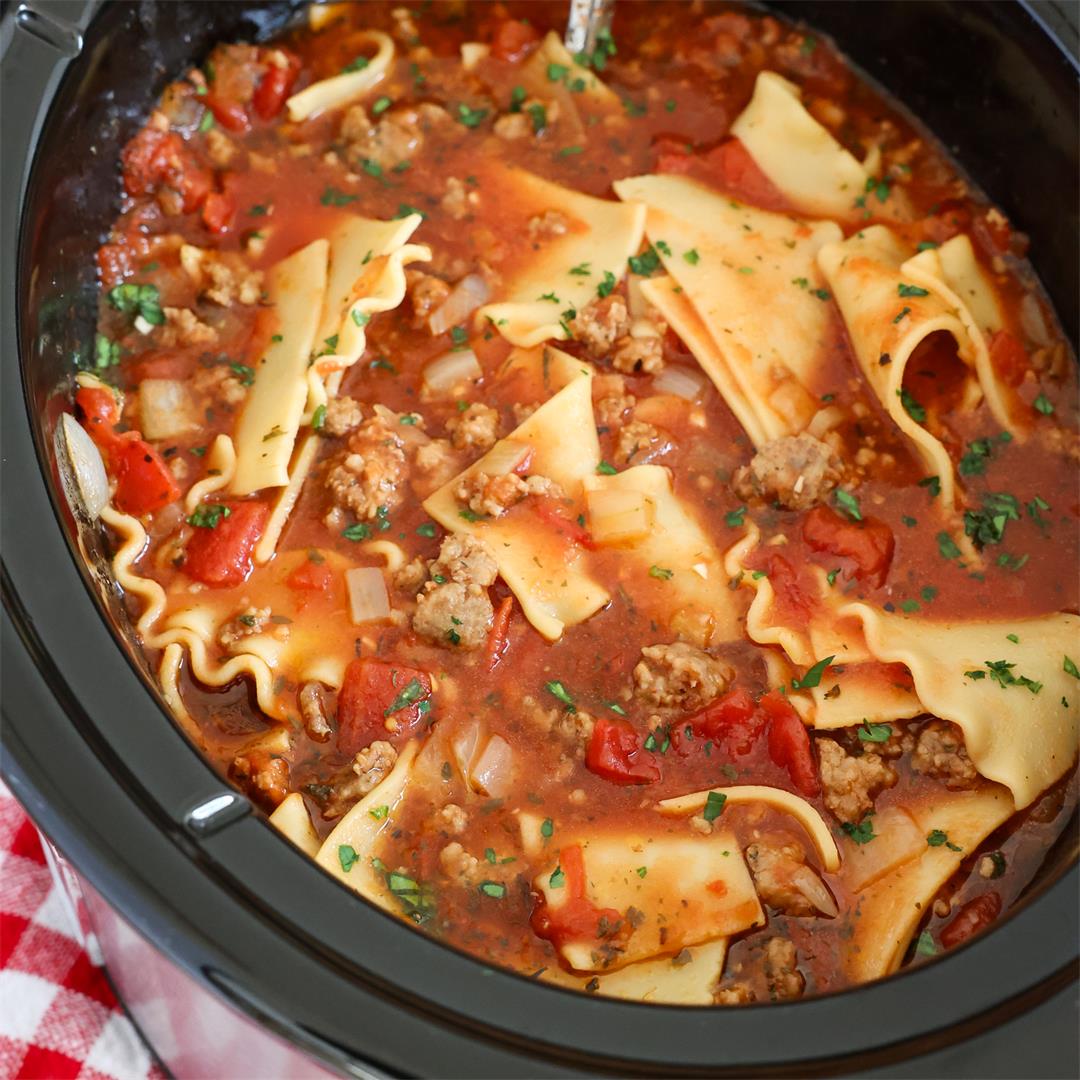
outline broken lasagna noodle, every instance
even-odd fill
[[[1078,689],[1076,365],[1013,229],[923,132],[864,85],[825,39],[771,17],[697,4],[623,5],[592,53],[570,56],[554,31],[566,18],[561,4],[430,5],[332,4],[264,44],[225,43],[175,81],[123,152],[124,207],[98,259],[102,287],[99,329],[60,432],[82,499],[79,528],[101,530],[134,625],[176,721],[293,845],[366,901],[490,962],[561,987],[644,1002],[721,1007],[827,993],[927,961],[991,925],[1020,895],[1075,808]]]

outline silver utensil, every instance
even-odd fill
[[[567,49],[573,54],[594,51],[600,31],[609,29],[614,9],[614,0],[571,0],[564,40]]]

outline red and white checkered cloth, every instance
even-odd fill
[[[39,1078],[46,1080],[166,1080],[164,1075],[119,1005],[101,969],[94,966],[83,948],[68,905],[49,871],[37,831],[6,787],[0,782],[0,1080]]]

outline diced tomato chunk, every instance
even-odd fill
[[[565,898],[559,906],[550,906],[542,895],[531,917],[531,924],[537,935],[553,942],[557,948],[571,941],[596,940],[611,936],[621,928],[623,921],[621,914],[616,909],[600,909],[587,898],[583,852],[579,844],[560,849],[557,873],[561,871]]]
[[[304,592],[326,592],[331,586],[334,579],[333,570],[323,562],[314,562],[309,559],[300,564],[289,576],[286,580],[286,584],[292,589]]]
[[[230,513],[220,518],[213,528],[196,527],[187,545],[186,557],[183,569],[188,576],[213,587],[231,587],[242,583],[250,572],[252,553],[265,527],[269,514],[268,505],[262,502],[245,501],[226,504]]]
[[[696,738],[711,740],[725,751],[735,756],[744,756],[752,750],[764,727],[765,719],[758,711],[756,703],[750,693],[742,688],[736,688],[706,706],[688,721]],[[685,725],[679,725],[676,731],[680,733]]]
[[[106,450],[117,443],[118,439],[114,429],[120,418],[119,407],[114,394],[109,389],[94,387],[80,387],[75,396],[76,417],[97,445]]]
[[[202,217],[205,224],[210,231],[220,235],[226,233],[231,229],[236,210],[235,201],[229,194],[218,192],[211,192],[206,198],[202,211]]]
[[[351,757],[377,739],[401,741],[418,727],[430,710],[431,680],[424,671],[395,663],[359,657],[348,664],[338,698],[337,713],[338,731],[337,742],[341,752]]]
[[[508,20],[499,23],[494,34],[491,47],[492,55],[497,59],[513,62],[520,60],[540,38],[538,31],[529,23],[519,20]]]
[[[828,507],[818,505],[808,513],[803,523],[803,537],[812,550],[849,558],[855,563],[854,577],[880,588],[884,583],[893,557],[895,541],[889,525],[871,517],[861,521],[849,521]]]
[[[227,130],[234,133],[244,133],[250,128],[250,122],[244,106],[236,102],[227,100],[215,94],[211,93],[203,98],[205,105],[210,109],[218,123]]]
[[[300,67],[299,61],[289,54],[285,54],[290,62],[285,66],[270,65],[260,81],[254,93],[252,103],[256,116],[265,121],[271,120],[280,113],[286,99],[289,95],[299,73]]]
[[[557,499],[546,496],[541,496],[531,500],[536,513],[543,520],[557,529],[569,542],[590,550],[594,549],[595,543],[587,529],[578,521],[568,516],[562,503]]]
[[[988,892],[964,904],[952,920],[940,933],[941,944],[946,948],[954,948],[991,924],[1001,914],[1002,904],[1000,896],[995,892]]]
[[[806,797],[816,796],[821,789],[807,730],[795,709],[779,692],[773,691],[760,698],[759,706],[768,718],[768,743],[769,755],[773,763],[787,770],[797,790]]]
[[[784,557],[770,552],[765,563],[768,580],[773,589],[779,604],[789,612],[804,618],[809,618],[814,608],[814,600],[795,567]]]
[[[595,723],[586,754],[586,766],[590,771],[613,783],[622,784],[643,784],[660,780],[661,772],[653,754],[643,748],[643,739],[637,730],[626,720],[601,717]]]
[[[129,432],[115,440],[108,450],[111,469],[117,481],[115,504],[121,511],[135,515],[151,513],[175,501],[180,496],[180,490],[170,469],[159,453],[134,432]]]
[[[1020,385],[1030,368],[1030,361],[1022,344],[1008,331],[998,330],[992,335],[989,345],[989,352],[991,364],[995,372],[1009,385],[1014,387]]]
[[[694,154],[666,140],[657,145],[657,171],[670,174],[685,174],[715,186],[730,196],[758,207],[771,210],[790,210],[787,199],[759,167],[742,142],[736,138],[730,138],[708,151]]]
[[[187,213],[199,208],[212,188],[211,172],[201,166],[176,133],[160,131],[154,128],[144,128],[125,147],[122,156],[125,189],[132,195],[155,194],[163,185],[176,190],[182,197],[182,209]]]
[[[492,627],[489,633],[487,641],[488,671],[494,671],[503,658],[509,646],[509,632],[513,609],[513,597],[509,596],[502,600],[495,614]]]

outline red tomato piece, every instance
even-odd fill
[[[814,600],[805,588],[795,567],[785,558],[777,554],[770,554],[765,565],[768,578],[780,605],[803,618],[809,618],[814,608]]]
[[[506,597],[500,604],[494,618],[493,624],[487,640],[488,670],[493,672],[503,658],[509,646],[509,632],[513,608],[513,597]]]
[[[352,660],[346,670],[337,705],[338,745],[341,752],[351,757],[377,739],[401,740],[417,727],[430,710],[431,680],[424,671],[399,664],[366,658]],[[396,727],[392,732],[386,725],[391,720]]]
[[[180,496],[180,490],[170,469],[159,453],[135,433],[131,432],[114,440],[109,449],[110,464],[117,483],[115,501],[117,508],[126,513],[137,515],[151,513],[175,501]]]
[[[256,116],[265,121],[271,120],[280,113],[286,99],[289,96],[300,70],[299,61],[288,55],[289,63],[283,67],[271,64],[260,81],[254,93],[252,103]]]
[[[212,178],[209,170],[201,167],[176,133],[144,128],[125,147],[122,156],[125,187],[130,195],[154,194],[163,186],[171,187],[182,195],[184,212],[191,212],[199,207],[211,190]]]
[[[242,583],[250,573],[252,552],[264,529],[269,515],[268,506],[262,502],[234,502],[227,505],[230,513],[219,520],[214,528],[196,528],[188,543],[183,571],[190,577],[214,587],[231,587]]]
[[[295,569],[286,580],[286,584],[292,589],[299,591],[314,592],[325,592],[331,587],[334,577],[333,571],[324,563],[317,563],[307,559]]]
[[[989,345],[989,354],[993,369],[1007,384],[1014,387],[1020,385],[1030,368],[1030,361],[1022,344],[1008,331],[998,330],[992,335]]]
[[[583,853],[579,844],[560,849],[557,873],[561,870],[566,898],[558,907],[550,907],[542,896],[532,914],[531,923],[537,935],[552,941],[558,948],[569,941],[596,940],[611,936],[620,929],[623,921],[621,914],[616,909],[600,909],[585,896],[586,886]]]
[[[560,501],[551,497],[541,496],[532,500],[533,507],[540,518],[554,527],[572,543],[591,550],[595,547],[591,535],[580,522],[569,517]]]
[[[529,23],[519,20],[504,20],[496,27],[491,46],[492,55],[497,59],[513,62],[519,61],[540,38],[538,31]]]
[[[613,783],[622,784],[642,784],[655,782],[660,779],[661,772],[653,754],[643,748],[641,736],[627,720],[603,718],[596,720],[586,754],[586,766],[590,771]]]
[[[217,192],[211,192],[207,196],[202,209],[202,217],[205,224],[210,231],[219,235],[227,233],[231,229],[236,210],[235,202],[231,196],[225,193]]]
[[[113,429],[120,419],[120,412],[115,396],[110,390],[94,387],[81,387],[75,394],[76,417],[97,445],[106,450],[117,443],[119,438]]]
[[[880,588],[884,583],[894,554],[895,541],[891,530],[887,524],[877,519],[869,518],[859,522],[847,520],[827,506],[816,506],[806,516],[803,523],[803,537],[812,550],[849,558],[855,563],[854,577]]]
[[[750,752],[763,731],[765,720],[758,712],[756,703],[750,693],[742,688],[736,688],[708,705],[688,720],[697,738],[711,740],[734,755],[741,756]],[[678,725],[676,731],[680,734],[684,725]]]
[[[657,145],[657,172],[692,176],[716,187],[732,197],[764,209],[775,210],[790,210],[787,199],[762,171],[740,140],[732,137],[710,150],[699,153],[688,152],[683,146],[665,140]]]
[[[940,933],[941,944],[946,948],[951,949],[967,940],[991,924],[1001,913],[1002,903],[999,895],[995,892],[988,892],[964,904],[954,918]]]
[[[769,755],[773,763],[787,770],[798,792],[807,797],[816,796],[821,789],[807,730],[793,706],[778,691],[772,691],[760,698],[759,707],[768,718],[768,743]]]
[[[211,93],[203,98],[204,104],[210,109],[218,123],[227,130],[234,133],[244,133],[249,129],[250,123],[247,113],[243,105],[233,101],[229,101]]]

